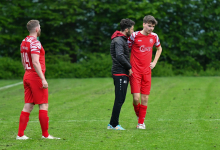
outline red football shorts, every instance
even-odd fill
[[[129,77],[131,90],[131,94],[135,93],[139,93],[148,95],[150,94],[151,82],[151,74],[145,74],[131,73],[133,74]]]
[[[36,72],[31,72],[31,73],[26,71],[26,72],[23,79],[24,89],[25,99],[25,103],[30,103],[39,104],[48,103],[48,89],[44,89],[43,90],[42,85],[43,87],[41,79],[39,77]]]

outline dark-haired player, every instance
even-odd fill
[[[132,73],[131,67],[129,59],[129,48],[127,43],[127,39],[133,32],[133,30],[135,22],[129,19],[122,19],[120,23],[121,31],[117,31],[112,35],[111,40],[110,52],[111,54],[113,64],[112,65],[112,74],[114,82],[115,90],[115,100],[110,121],[110,122],[107,127],[107,129],[124,130],[126,130],[124,128],[119,125],[119,116],[121,108],[125,100],[127,89],[127,88],[129,81],[129,77]]]
[[[135,112],[138,118],[138,122],[137,129],[144,129],[146,128],[144,122],[146,114],[147,109],[147,105],[150,92],[151,84],[151,70],[155,67],[160,56],[162,51],[162,47],[161,47],[158,35],[152,32],[157,24],[156,20],[153,16],[149,15],[143,18],[143,30],[134,32],[129,38],[128,41],[129,47],[131,47],[131,56],[130,60],[132,68],[133,73],[130,77],[130,80],[131,92],[133,95],[133,104]],[[152,63],[152,54],[153,46],[156,46],[157,51],[154,59]],[[140,102],[140,95],[141,97],[141,105]]]

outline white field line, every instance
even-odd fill
[[[172,121],[177,122],[187,122],[202,121],[220,121],[220,119],[204,119],[200,118],[202,119],[189,119],[181,120],[169,119],[165,120],[167,119],[150,120],[144,120],[147,122],[157,122],[155,121],[162,122],[168,122]],[[55,121],[51,120],[48,122],[107,122],[110,120],[65,120]],[[13,122],[15,121],[0,120],[0,123],[9,122]],[[32,120],[34,121],[29,121],[30,123],[39,122],[39,120]]]
[[[0,87],[0,90],[6,89],[12,87],[22,84],[24,83],[22,82],[20,82],[15,84],[4,86],[5,87]]]

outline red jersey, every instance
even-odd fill
[[[132,67],[132,71],[135,73],[143,74],[147,74],[151,73],[150,64],[152,60],[152,54],[153,46],[159,47],[160,45],[160,43],[159,38],[157,34],[152,32],[152,33],[146,36],[146,35],[141,34],[140,30],[135,32],[133,32],[131,36],[130,36],[128,40],[128,44],[131,49],[131,55],[130,62]]]
[[[31,54],[37,54],[41,56],[39,56],[39,60],[41,67],[42,71],[44,74],[46,70],[45,63],[45,52],[43,46],[41,44],[35,37],[31,36],[27,36],[22,42],[20,47],[20,51],[22,55],[22,60],[25,65],[25,69],[26,71],[35,72],[35,70],[32,63],[32,59]]]

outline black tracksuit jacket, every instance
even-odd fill
[[[129,75],[129,71],[127,70],[131,69],[131,67],[129,59],[129,48],[127,42],[127,37],[120,32],[121,31],[117,31],[112,35],[111,40],[112,38],[110,49],[110,51],[112,59],[112,74],[124,74]]]

